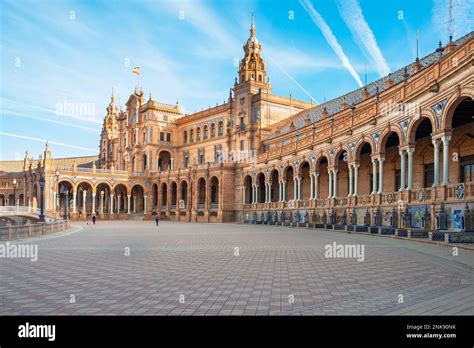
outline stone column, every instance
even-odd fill
[[[128,201],[126,202],[128,202],[127,206],[128,212],[128,214],[131,214],[130,206],[131,200],[131,195],[127,195]]]
[[[332,175],[332,170],[328,169],[328,198],[331,198],[332,196],[332,187],[333,189],[332,179],[333,173]]]
[[[148,196],[144,195],[144,215],[148,214],[147,213],[147,197]]]
[[[449,183],[449,144],[451,139],[451,135],[443,135],[442,139],[443,145],[443,180],[442,184],[444,185],[448,185]]]
[[[286,201],[286,181],[283,180],[282,183],[282,202]]]
[[[92,193],[92,213],[95,214],[95,201],[96,193]]]
[[[87,191],[83,191],[83,203],[82,205],[83,213],[87,213],[86,204]]]
[[[120,214],[120,213],[121,205],[120,207],[121,201],[121,197],[123,196],[119,195],[117,197],[117,213]]]
[[[354,166],[354,190],[353,195],[356,196],[358,195],[358,170],[360,166],[360,164],[359,163],[355,163]]]
[[[337,177],[338,171],[339,170],[335,169],[333,171],[334,176],[334,180],[332,181],[334,181],[333,185],[334,185],[333,193],[333,197],[337,197],[338,192],[337,189],[338,175]]]
[[[136,195],[134,195],[133,198],[134,207],[133,208],[133,213],[136,213]],[[168,204],[168,208],[170,205],[171,204]]]
[[[434,147],[434,179],[433,186],[438,186],[439,184],[439,148],[440,140],[438,139],[434,139],[432,140]]]
[[[316,173],[315,174],[315,181],[314,194],[314,198],[317,199],[318,199],[319,181],[319,172],[318,172]]]
[[[372,194],[375,194],[377,191],[377,169],[376,158],[372,158],[372,163],[373,169],[372,176]]]
[[[112,214],[114,213],[113,206],[114,200],[113,202],[114,198],[114,196],[112,193],[110,196],[110,213]]]
[[[383,157],[379,157],[379,188],[378,193],[383,193],[383,167],[384,159]]]
[[[349,175],[349,190],[348,195],[349,197],[352,196],[353,192],[353,165],[351,164],[348,165]]]
[[[53,211],[56,212],[57,208],[57,194],[54,190],[53,195]]]
[[[100,208],[99,213],[102,214],[103,214],[104,203],[104,199],[105,193],[104,191],[100,191]]]
[[[73,213],[76,213],[76,200],[77,192],[75,191],[73,191]]]
[[[314,198],[314,173],[310,173],[310,200],[313,200]]]
[[[270,201],[269,197],[270,195],[270,191],[269,184],[267,183],[265,183],[265,203],[271,202]]]
[[[247,203],[245,201],[245,187],[246,186],[242,187],[242,202],[243,204]]]
[[[405,174],[406,170],[405,165],[405,150],[401,149],[399,152],[401,162],[400,181],[400,186],[399,191],[401,191],[405,190]]]
[[[407,190],[412,190],[413,186],[413,156],[415,149],[413,148],[409,148],[407,149],[408,159],[408,175]]]

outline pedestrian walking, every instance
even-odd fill
[[[155,219],[156,225],[157,226],[159,226],[159,222],[160,220],[159,215],[156,215]]]
[[[92,221],[95,226],[96,221],[96,217],[94,214],[92,217]]]

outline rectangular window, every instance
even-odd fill
[[[188,168],[189,162],[189,156],[190,155],[186,154],[184,156],[184,168]]]
[[[460,182],[464,182],[464,183],[468,182],[473,181],[474,177],[474,156],[465,156],[467,157],[462,157],[461,160]]]
[[[240,151],[244,151],[244,142],[242,139],[240,142]]]
[[[162,132],[160,132],[160,141],[164,141],[164,133]]]
[[[430,187],[433,185],[434,181],[434,164],[432,163],[430,164],[425,164],[424,167],[424,186],[425,188]]]
[[[171,142],[171,134],[169,133],[167,133],[166,137],[166,141],[169,142]]]

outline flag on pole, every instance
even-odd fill
[[[137,74],[135,75],[140,75],[140,67],[135,67],[132,69],[132,73]]]

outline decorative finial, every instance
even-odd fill
[[[152,96],[151,91],[149,94],[149,99],[151,102]]]
[[[255,31],[254,16],[254,12],[252,11],[251,27],[250,32],[251,33],[251,37],[254,37],[255,35]]]
[[[48,150],[49,148],[49,141],[47,140],[45,144],[45,149]]]
[[[112,103],[114,103],[115,99],[114,94],[114,88],[112,87],[111,102]]]

